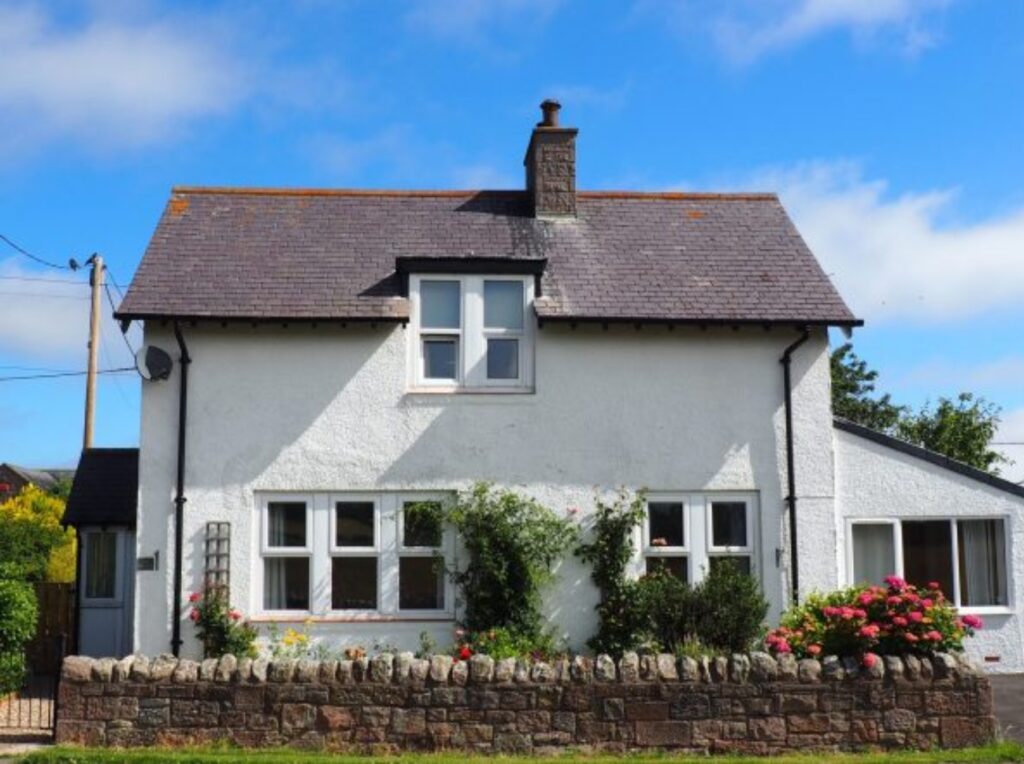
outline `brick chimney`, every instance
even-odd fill
[[[576,217],[576,164],[575,141],[577,128],[559,127],[559,111],[561,107],[557,101],[549,99],[541,104],[542,120],[534,127],[524,161],[526,172],[526,189],[531,194],[535,218],[555,218]]]

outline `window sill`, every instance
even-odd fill
[[[958,614],[963,615],[996,616],[1011,616],[1016,614],[1014,610],[1008,606],[965,606],[957,609]]]
[[[496,387],[471,388],[456,386],[412,386],[407,389],[407,394],[414,395],[530,395],[535,393],[535,389],[531,387]]]
[[[455,622],[455,616],[449,613],[429,614],[418,615],[414,614],[407,615],[401,614],[364,614],[344,615],[340,614],[313,616],[303,613],[283,613],[279,614],[265,614],[255,615],[249,619],[250,623],[259,624],[294,623],[302,624],[365,623],[408,623],[435,622]]]

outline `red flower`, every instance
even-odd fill
[[[229,613],[229,617],[233,620],[239,620],[242,616],[241,612],[236,609],[232,609]]]
[[[908,614],[908,618],[912,621],[916,623],[920,623],[924,617],[922,613],[918,611],[913,611]]]
[[[874,667],[876,665],[878,658],[875,654],[871,653],[866,653],[863,657],[862,662],[865,667],[869,669]]]
[[[817,644],[808,645],[806,649],[809,654],[813,656],[816,656],[820,654],[822,650],[821,646]]]
[[[962,617],[962,621],[965,626],[974,629],[981,629],[983,626],[983,621],[979,616],[968,614],[963,616]]]
[[[190,614],[190,619],[194,622],[198,622],[200,618],[200,613],[197,609],[193,609]]]
[[[201,600],[202,596],[199,592],[192,592],[189,597],[189,603],[195,603]]]
[[[463,660],[467,660],[472,657],[473,653],[471,649],[467,646],[462,646],[459,651],[459,659]]]

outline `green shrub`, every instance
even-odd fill
[[[971,615],[959,616],[936,582],[924,587],[916,587],[895,576],[886,578],[887,586],[857,586],[825,594],[812,594],[800,605],[789,610],[782,617],[780,627],[769,633],[766,639],[767,648],[773,653],[791,653],[800,658],[824,655],[862,656],[866,662],[873,662],[872,654],[930,654],[936,652],[960,652],[963,648],[963,641],[983,625],[979,617]]]
[[[445,510],[445,518],[460,534],[467,556],[465,568],[451,573],[465,605],[465,627],[472,632],[505,629],[530,641],[542,636],[541,591],[552,578],[552,566],[575,541],[577,533],[575,525],[537,502],[508,490],[494,491],[488,484],[478,483],[470,490],[459,495],[455,502]]]
[[[188,598],[193,608],[189,616],[198,629],[198,637],[203,642],[205,657],[216,658],[229,654],[238,657],[257,657],[258,652],[255,644],[258,634],[254,627],[242,619],[242,614],[229,606],[226,595],[217,590],[210,589],[203,593],[194,593]]]
[[[25,656],[22,650],[16,651],[0,651],[0,698],[9,693],[19,690],[23,687],[27,671]]]
[[[713,565],[705,579],[694,588],[692,622],[688,632],[708,648],[729,652],[746,652],[764,635],[764,623],[769,606],[761,591],[760,583],[753,577],[742,572],[733,559],[723,558]]]
[[[31,584],[11,579],[0,579],[0,694],[21,688],[25,673],[25,661],[24,652],[25,644],[35,635],[38,617],[38,609],[36,595]]]

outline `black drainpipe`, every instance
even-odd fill
[[[787,496],[785,500],[788,510],[790,538],[791,596],[793,604],[799,604],[799,574],[797,544],[797,522],[796,509],[797,505],[792,414],[791,365],[791,355],[809,339],[809,331],[804,328],[800,337],[785,349],[780,361],[783,366],[784,378],[784,395],[787,475]]]
[[[174,657],[179,656],[181,644],[182,577],[183,559],[183,517],[185,500],[184,491],[186,442],[188,370],[191,360],[179,323],[174,323],[174,334],[180,350],[180,377],[178,431],[175,508],[175,558],[173,576],[174,585],[171,647]]]

